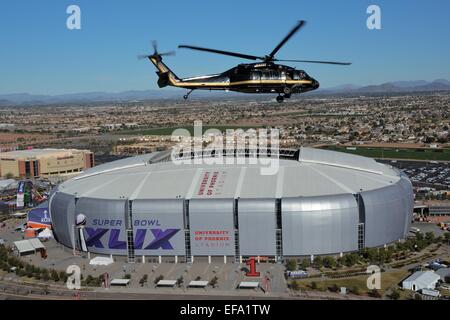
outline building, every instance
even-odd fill
[[[417,271],[410,276],[402,282],[402,288],[415,291],[419,291],[423,289],[435,289],[437,283],[440,278],[434,271]]]
[[[22,256],[36,253],[37,252],[41,252],[41,255],[46,249],[45,247],[39,239],[35,238],[32,239],[24,240],[14,242],[13,245],[14,251],[15,251],[17,255]]]
[[[94,157],[93,153],[87,150],[65,149],[32,149],[30,150],[23,150],[0,153],[0,176],[5,177],[10,176],[20,178],[27,178],[38,177],[55,176],[69,174],[83,171],[94,166]]]
[[[223,261],[240,261],[249,257],[259,257],[267,261],[280,261],[286,258],[332,254],[357,251],[365,247],[378,247],[404,238],[408,234],[413,210],[413,193],[411,184],[407,177],[392,167],[378,163],[372,159],[331,151],[307,148],[298,150],[281,150],[279,159],[259,154],[257,163],[251,164],[245,155],[233,153],[230,164],[205,164],[215,159],[199,153],[185,159],[195,158],[200,164],[177,164],[168,160],[170,152],[159,152],[125,159],[101,165],[59,185],[50,197],[49,206],[55,238],[65,246],[95,253],[127,256],[131,262],[137,257],[154,261],[186,261],[219,259]],[[273,174],[263,175],[262,168],[278,168]]]
[[[445,280],[450,278],[450,268],[448,267],[443,267],[445,268],[441,268],[435,271],[437,275],[439,275],[441,280],[444,282],[445,282],[447,281]]]

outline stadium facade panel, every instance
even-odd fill
[[[358,250],[358,206],[353,195],[349,194],[340,194],[342,195],[322,196],[301,198],[287,198],[282,200],[283,242],[283,254],[289,256],[298,256],[324,254],[353,251]]]

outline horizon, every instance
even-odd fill
[[[67,95],[88,94],[100,93],[111,94],[118,94],[136,91],[137,92],[153,91],[170,92],[182,92],[178,88],[170,87],[162,88],[134,89],[118,91],[93,91],[77,92],[73,92],[58,94],[46,94],[23,92],[0,93],[0,97],[12,95],[21,95],[42,96],[55,97]],[[319,93],[324,90],[330,90],[348,86],[354,86],[358,89],[370,86],[379,86],[387,84],[392,84],[406,82],[417,82],[424,81],[429,84],[438,82],[442,80],[445,81],[450,82],[450,80],[444,78],[440,78],[429,81],[421,79],[407,80],[398,80],[390,81],[382,83],[366,85],[361,85],[353,83],[346,83],[336,86],[323,88],[321,87],[313,92],[307,94],[312,95],[316,93]],[[197,91],[212,93],[219,93],[221,92],[214,91],[208,92],[208,90],[199,90]],[[228,92],[234,94],[243,94],[238,92]],[[412,88],[415,86],[407,86],[406,88]],[[264,95],[271,95],[268,93]]]
[[[64,0],[56,3],[46,0],[35,4],[20,0],[13,3],[9,2],[0,13],[0,27],[5,31],[0,36],[0,40],[7,49],[0,52],[0,69],[5,76],[0,79],[0,95],[24,93],[35,95],[58,95],[97,92],[115,93],[157,89],[155,69],[148,61],[137,60],[136,55],[151,52],[150,39],[158,39],[160,52],[168,51],[183,43],[251,54],[267,54],[298,20],[303,19],[309,23],[283,47],[277,57],[291,59],[339,60],[352,62],[352,66],[332,66],[291,63],[293,67],[304,69],[320,82],[322,89],[346,85],[366,86],[403,81],[450,79],[450,45],[447,41],[450,23],[445,14],[450,10],[449,1],[435,0],[430,3],[414,3],[404,0],[393,2],[384,0],[370,1],[353,0],[342,3],[327,1],[312,3],[285,0],[279,5],[292,9],[270,13],[269,23],[255,23],[251,17],[266,17],[266,7],[249,3],[239,3],[240,10],[236,10],[236,2],[221,4],[178,3],[170,8],[164,4],[150,4],[140,0],[134,1],[132,6],[100,0],[94,3],[84,0],[76,1],[81,10],[81,30],[67,30],[67,8],[74,1]],[[177,50],[177,56],[165,58],[165,62],[180,76],[185,77],[222,72],[246,60],[185,50]],[[371,3],[381,7],[381,30],[369,30],[366,25],[367,8]],[[203,27],[217,25],[217,21],[228,21],[217,28]],[[157,12],[170,12],[170,21],[167,14],[153,14]],[[179,33],[179,28],[189,31]]]

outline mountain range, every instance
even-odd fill
[[[424,80],[408,81],[401,81],[389,82],[378,85],[360,86],[349,84],[342,85],[335,87],[322,89],[317,91],[317,93],[355,93],[399,93],[420,92],[441,91],[445,91],[450,90],[450,81],[443,79],[438,79],[430,82]]]
[[[57,104],[68,103],[82,103],[119,102],[127,102],[147,100],[181,99],[183,91],[177,90],[144,90],[126,91],[117,93],[99,92],[78,93],[58,95],[36,95],[27,93],[5,94],[0,94],[0,106],[29,105]],[[337,94],[368,94],[391,93],[433,92],[436,91],[450,91],[450,81],[443,79],[439,79],[429,82],[424,80],[387,82],[379,85],[359,86],[352,84],[347,84],[329,88],[321,88],[311,93],[316,95]],[[229,92],[216,92],[204,91],[198,90],[193,96],[201,98],[238,97],[239,95]]]

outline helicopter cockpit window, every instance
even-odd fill
[[[307,79],[308,77],[306,73],[307,72],[305,72],[301,70],[297,70],[299,71],[295,71],[293,75],[294,75],[294,80],[300,80]]]

